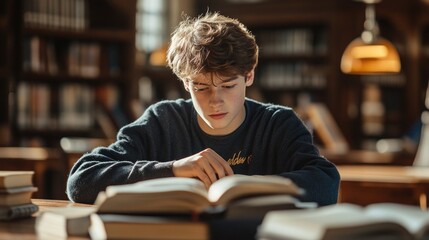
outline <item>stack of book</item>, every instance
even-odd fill
[[[0,220],[9,220],[19,218],[29,217],[38,210],[38,206],[31,202],[31,197],[33,192],[37,191],[37,188],[33,186],[32,179],[34,172],[32,171],[0,171]]]
[[[96,208],[91,206],[68,206],[64,207],[47,207],[37,215],[35,226],[35,230],[38,237],[38,239],[66,239],[69,237],[88,237],[88,228],[90,225],[90,215],[96,211]]]
[[[244,219],[254,233],[249,233],[254,236],[257,226],[268,211],[284,209],[309,208],[317,207],[315,203],[304,203],[294,198],[304,192],[289,179],[277,176],[256,176],[234,175],[220,179],[207,189],[201,181],[191,178],[182,178],[178,177],[153,179],[132,184],[109,186],[104,192],[100,192],[94,204],[93,210],[73,208],[74,216],[68,213],[70,209],[58,209],[54,212],[40,214],[36,222],[36,230],[39,236],[45,233],[58,236],[69,236],[77,233],[79,229],[84,230],[78,234],[84,236],[86,230],[92,239],[157,239],[161,240],[172,239],[226,239],[223,235],[243,228]],[[72,222],[87,223],[77,229],[72,229]],[[61,222],[62,226],[53,228],[53,222],[56,226]]]

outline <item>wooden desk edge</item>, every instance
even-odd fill
[[[94,205],[89,204],[75,203],[68,200],[62,200],[44,199],[31,199],[32,203],[39,206],[40,207],[65,207],[70,206],[89,207],[94,207]]]

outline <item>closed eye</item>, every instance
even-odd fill
[[[233,85],[226,85],[222,86],[223,88],[230,89],[235,87],[237,85],[235,84]]]
[[[199,87],[201,88],[195,87],[192,89],[196,92],[199,92],[204,91],[208,89],[208,87],[201,87],[203,88]]]

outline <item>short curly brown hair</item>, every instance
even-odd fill
[[[222,15],[218,13],[209,13],[192,19],[188,17],[180,23],[176,30],[172,34],[171,40],[167,54],[167,61],[168,65],[172,70],[181,80],[185,80],[194,75],[202,73],[210,73],[222,76],[233,76],[242,75],[244,76],[256,67],[258,59],[258,47],[256,43],[254,35],[241,23],[237,20]]]

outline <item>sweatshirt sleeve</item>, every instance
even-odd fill
[[[317,148],[313,143],[313,137],[302,121],[294,114],[283,121],[283,129],[280,127],[277,138],[282,143],[278,150],[278,159],[276,165],[281,170],[280,175],[288,178],[292,180],[300,187],[305,190],[305,194],[299,200],[304,201],[317,202],[320,206],[332,204],[337,202],[340,179],[339,173],[335,165],[322,156]]]
[[[154,146],[159,145],[159,139],[150,136],[159,136],[162,127],[158,121],[152,119],[153,112],[148,109],[147,113],[135,122],[124,127],[119,131],[116,142],[107,147],[99,147],[81,157],[72,168],[68,177],[66,192],[70,201],[93,204],[99,192],[104,190],[108,185],[116,185],[132,183],[148,179],[173,176],[171,159],[165,159],[157,161],[154,154],[156,151]]]

